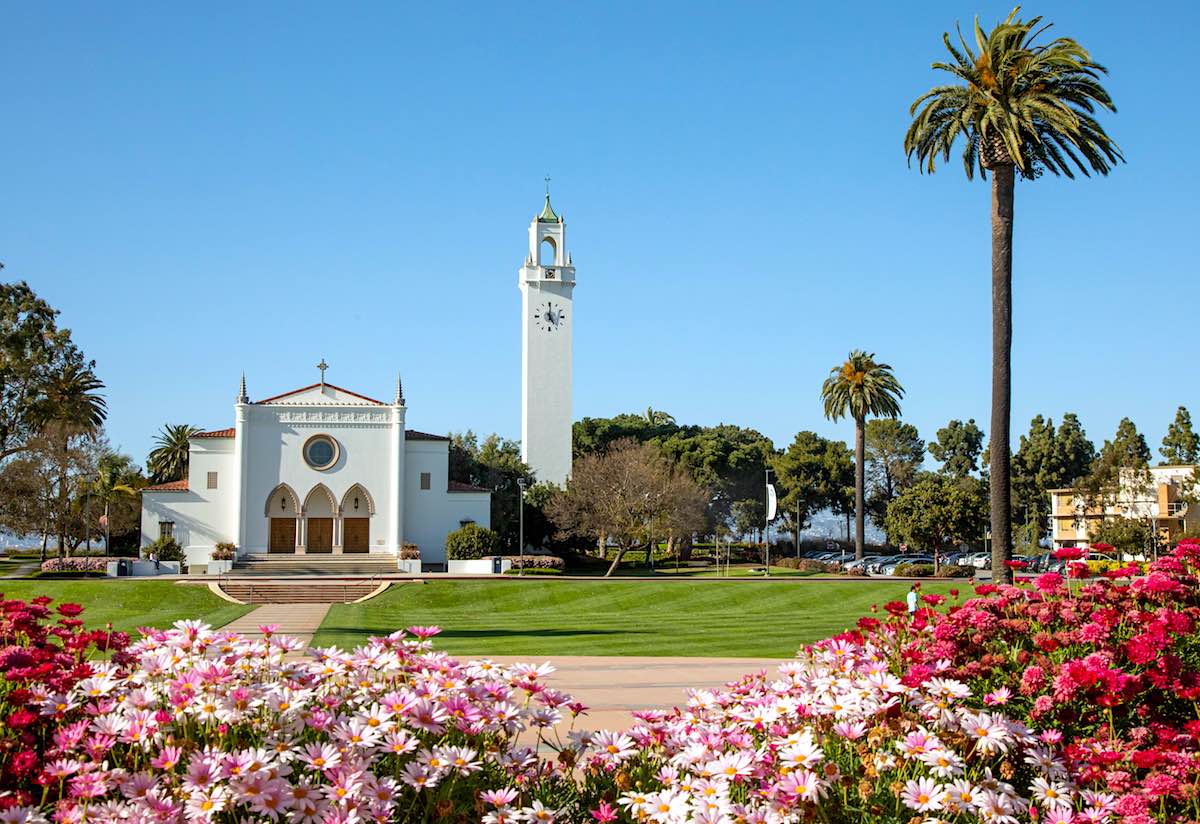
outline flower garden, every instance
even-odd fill
[[[673,711],[636,713],[625,731],[590,731],[585,708],[546,684],[547,667],[455,660],[434,648],[435,628],[411,627],[347,652],[331,647],[300,655],[299,644],[264,627],[264,639],[251,640],[189,621],[168,630],[147,629],[140,638],[85,627],[78,607],[41,600],[0,602],[0,822],[369,821],[598,822],[959,822],[1095,824],[1200,820],[1200,543],[1185,542],[1146,569],[1120,567],[1095,577],[1084,563],[1072,568],[1074,582],[1050,572],[1020,586],[977,586],[973,594],[929,595],[913,617],[900,602],[885,604],[850,631],[809,646],[774,673],[749,675],[721,690],[698,690]]]

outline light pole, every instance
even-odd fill
[[[523,521],[524,497],[526,486],[526,481],[523,477],[517,479],[517,484],[519,488],[519,570],[518,572],[519,576],[523,576],[524,568],[523,560],[524,548]]]
[[[766,497],[765,518],[764,538],[765,548],[765,574],[768,578],[770,574],[770,545],[769,541],[770,507],[770,485],[769,478],[772,472],[769,468],[765,470],[765,493]]]

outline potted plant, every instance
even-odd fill
[[[211,575],[217,575],[230,572],[237,555],[236,546],[230,542],[221,542],[216,544],[210,556],[210,560],[207,566],[207,572]]]

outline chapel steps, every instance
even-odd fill
[[[262,554],[244,555],[235,562],[232,577],[260,576],[281,577],[300,575],[366,576],[394,574],[398,572],[395,555],[347,554],[339,555],[314,553],[302,555],[282,554]]]
[[[242,581],[236,579],[219,583],[220,590],[230,598],[243,604],[259,604],[352,603],[378,594],[389,586],[386,582],[353,580],[324,582],[306,581],[302,583]]]

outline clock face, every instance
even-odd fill
[[[553,331],[562,327],[565,322],[566,314],[562,306],[549,300],[535,308],[533,317],[538,328],[548,331]]]

